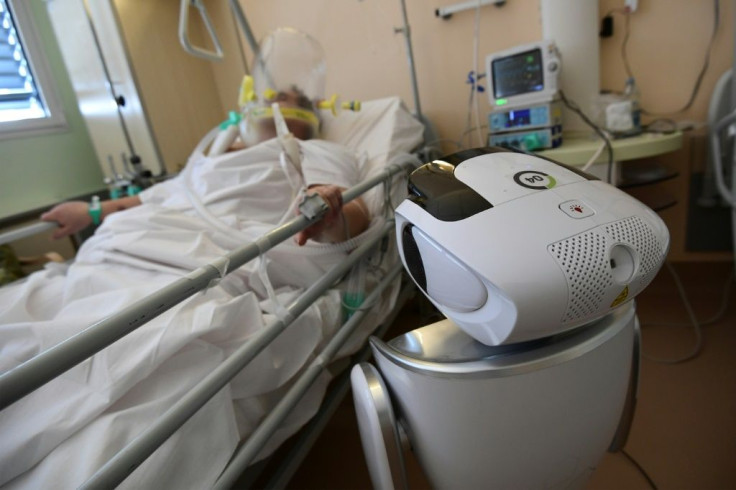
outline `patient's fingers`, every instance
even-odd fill
[[[309,192],[319,194],[330,209],[321,220],[300,232],[295,237],[296,241],[298,245],[304,245],[308,239],[318,237],[325,229],[329,228],[333,225],[340,215],[343,204],[342,195],[342,188],[334,185],[319,185],[310,187]]]
[[[305,244],[309,238],[311,238],[310,234],[305,230],[303,230],[298,233],[295,238],[298,245],[301,246]]]
[[[295,236],[297,244],[300,246],[304,245],[308,239],[318,237],[326,227],[325,221],[320,221],[301,231]]]
[[[329,206],[330,210],[327,214],[326,218],[328,221],[334,219],[338,214],[342,206],[342,195],[341,188],[333,185],[314,186],[310,190],[320,195]]]

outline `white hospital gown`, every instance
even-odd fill
[[[272,139],[252,148],[211,158],[195,153],[181,175],[141,193],[142,205],[110,216],[81,248],[72,266],[53,265],[16,285],[0,289],[0,372],[6,371],[116,311],[274,228],[291,204],[299,174],[291,166],[281,166],[279,143]],[[255,263],[248,263],[206,291],[198,293],[0,413],[0,484],[13,488],[75,488],[254,333],[275,319]],[[339,302],[314,305],[124,482],[127,487],[205,488],[211,485],[234,449],[241,433],[247,433],[269,408],[272,393],[284,387],[305,364],[339,315]],[[291,239],[269,252],[268,275],[284,305],[344,255],[312,242],[300,249]],[[321,141],[301,142],[303,183],[352,187],[362,176],[356,157],[341,146]],[[312,414],[328,378],[323,378],[288,423],[296,428]],[[271,445],[289,435],[287,429]],[[197,210],[197,203],[203,204],[206,213]]]

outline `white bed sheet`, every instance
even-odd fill
[[[222,279],[217,285],[192,297],[0,413],[0,483],[10,488],[75,488],[255,332],[273,320],[273,306],[265,297],[253,262]],[[112,216],[80,252],[80,257],[72,266],[52,265],[16,286],[0,290],[0,371],[5,371],[63,340],[108,314],[152,293],[188,271],[222,254],[233,242],[232,236],[207,226],[179,194],[150,197],[151,204]],[[123,488],[204,488],[210,486],[227,461],[240,438],[249,434],[340,321],[340,292],[334,289],[306,312],[209,403],[124,482]],[[373,175],[395,156],[413,149],[421,141],[422,127],[402,107],[398,97],[365,103],[361,114],[346,114],[325,124],[324,137],[356,150],[363,178]],[[288,304],[317,274],[339,260],[339,254],[322,254],[316,246],[307,261],[296,247],[288,243],[270,253],[269,275],[283,304]],[[269,226],[256,222],[244,227],[239,194],[214,186],[208,194],[202,181],[192,181],[210,211],[215,208],[219,220],[240,229],[237,242],[263,233]],[[330,377],[324,374],[264,450],[268,454],[315,413]],[[379,215],[384,203],[380,187],[364,197],[374,215]],[[343,355],[354,351],[364,341],[365,331],[342,350]],[[227,164],[219,168],[223,187],[232,181]],[[380,315],[376,312],[363,325],[375,325]],[[392,308],[396,287],[382,308]]]

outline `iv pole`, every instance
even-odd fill
[[[404,25],[402,27],[394,28],[394,33],[403,33],[405,38],[409,68],[410,72],[415,111],[414,116],[424,125],[424,134],[423,132],[424,145],[419,152],[423,161],[429,161],[434,159],[441,153],[439,149],[430,145],[431,143],[437,141],[438,137],[433,125],[422,113],[414,59],[410,27],[408,22],[408,18],[405,0],[400,0]]]
[[[405,0],[400,0],[404,25],[401,27],[393,29],[395,33],[403,33],[405,38],[409,66],[413,93],[415,111],[415,115],[420,121],[424,122],[424,118],[421,109],[414,59],[411,38],[410,26],[409,26]]]

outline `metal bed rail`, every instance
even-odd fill
[[[86,489],[103,489],[112,488],[120,483],[131,473],[208,401],[218,392],[290,324],[341,277],[345,275],[362,257],[372,250],[393,227],[393,221],[385,223],[383,232],[361,245],[342,262],[331,269],[288,307],[289,321],[275,320],[257,333],[193,388],[160,417],[156,422],[119,452],[93,475],[81,488]],[[278,428],[278,424],[288,413],[280,402],[266,420],[270,424],[265,428],[260,425],[241,449],[249,449],[241,458],[247,465],[267,441],[269,436]],[[319,373],[312,364],[286,396],[295,405]],[[356,313],[336,334],[340,342],[344,342],[342,333],[349,327],[351,332],[363,316]],[[223,484],[231,483],[240,475],[232,469]],[[326,359],[324,351],[316,358],[315,363],[323,363]],[[335,349],[336,343],[333,338],[325,349]],[[241,468],[236,461],[230,468]],[[217,488],[223,488],[218,481]],[[315,376],[308,379],[303,376]]]
[[[151,295],[96,323],[68,339],[52,347],[0,376],[0,411],[98,352],[196,293],[205,289],[215,280],[238,268],[319,220],[327,210],[327,204],[318,196],[313,196],[310,202],[317,213],[309,216],[302,214],[267,233],[255,241],[229,253],[217,261],[202,266]],[[387,166],[381,173],[343,192],[343,202],[348,203],[372,187],[415,165],[414,158]]]
[[[272,230],[257,240],[240,248],[213,262],[197,269],[154,294],[93,325],[0,376],[0,410],[5,408],[194,294],[209,287],[212,281],[220,278],[262,254],[320,219],[327,212],[327,204],[318,196],[313,196],[309,207],[316,212],[303,214]],[[124,448],[85,483],[83,488],[109,488],[121,482],[254,358],[266,346],[365,255],[372,251],[394,226],[391,220],[384,224],[380,232],[373,235],[287,307],[287,319],[273,322],[253,337],[158,419],[156,423]],[[364,315],[358,310],[341,329],[296,384],[290,399],[298,400],[360,322]],[[397,163],[390,164],[379,174],[343,192],[343,202],[349,202],[376,185],[387,182],[395,175],[411,170],[417,163],[415,158],[407,157]],[[271,426],[279,423],[271,421],[268,427],[258,432],[258,437],[244,447],[239,458],[246,466],[270,437]],[[384,289],[401,269],[396,267],[381,284]],[[283,406],[275,417],[282,417]]]
[[[303,428],[286,455],[278,459],[278,463],[263,483],[259,483],[259,488],[266,488],[274,490],[285,489],[299,467],[350,389],[351,385],[350,376],[350,369],[344,369],[335,379],[333,388],[329,390],[317,414]],[[382,323],[373,331],[372,335],[383,338],[398,316],[402,305],[406,304],[417,292],[413,282],[403,277],[401,289],[395,307]],[[254,487],[258,478],[264,473],[264,466],[256,467],[261,463],[255,463],[246,469],[236,483],[239,487],[248,488]],[[370,345],[365,345],[360,351],[352,356],[349,361],[350,366],[366,361],[372,356]],[[269,459],[276,457],[272,455]]]
[[[244,444],[236,452],[234,456],[214,486],[215,489],[226,489],[232,487],[239,476],[256,457],[284,420],[291,412],[322,372],[335,357],[339,350],[356,330],[366,313],[366,309],[359,309],[337,332],[331,339],[327,345],[255,430]],[[398,262],[376,287],[366,299],[365,304],[371,305],[378,301],[382,292],[389,286],[402,270],[402,265]]]
[[[45,222],[41,221],[36,223],[15,229],[0,234],[0,245],[8,243],[38,234],[57,227],[58,225],[53,222]]]

